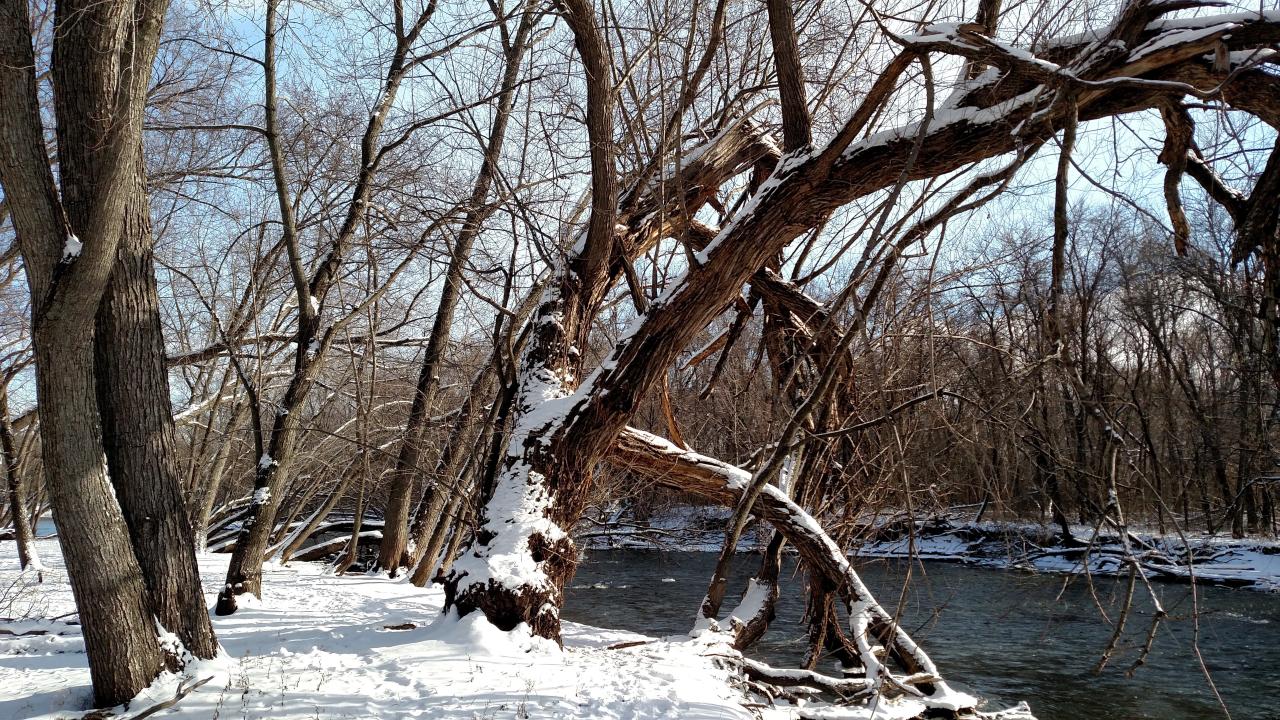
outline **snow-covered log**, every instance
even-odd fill
[[[974,702],[971,697],[951,690],[942,680],[934,663],[900,626],[894,617],[875,600],[842,551],[814,518],[776,487],[766,486],[754,505],[754,513],[768,522],[792,544],[810,568],[822,574],[836,589],[849,611],[854,641],[858,644],[868,681],[876,688],[893,686],[896,681],[880,659],[880,643],[907,674],[938,678],[937,682],[921,681],[919,687],[930,705],[954,711]],[[670,488],[693,494],[708,501],[734,508],[751,479],[749,472],[714,458],[683,449],[658,436],[628,427],[619,437],[609,458],[610,462]]]

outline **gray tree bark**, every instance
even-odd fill
[[[133,192],[127,203],[115,265],[96,317],[95,352],[98,403],[102,419],[103,444],[110,473],[150,595],[152,609],[160,625],[177,636],[189,652],[200,658],[214,658],[218,647],[204,600],[194,548],[194,537],[178,474],[171,403],[152,254],[154,246],[144,179],[139,171],[132,179]]]

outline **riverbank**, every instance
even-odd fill
[[[214,624],[225,653],[215,660],[192,663],[182,675],[165,675],[117,714],[130,718],[178,698],[162,711],[165,718],[208,720],[212,718],[307,720],[347,718],[485,720],[492,718],[526,718],[792,720],[802,717],[800,708],[748,694],[732,648],[720,642],[677,636],[663,639],[565,622],[563,648],[520,632],[500,632],[475,615],[463,619],[441,614],[442,591],[366,575],[334,576],[321,564],[297,563],[284,567],[270,563],[264,571],[265,598]],[[0,618],[0,719],[80,718],[92,699],[83,640],[73,621],[74,605],[56,540],[41,540],[36,543],[44,564],[44,583],[37,583],[33,573],[18,573],[14,542],[0,543]],[[841,708],[838,718],[908,718],[923,711],[921,703],[905,698],[898,704],[881,703],[876,712],[857,707]],[[218,588],[229,556],[205,554],[199,558],[205,589]]]
[[[1077,544],[1065,545],[1053,531],[1040,525],[1011,523],[957,523],[940,521],[922,524],[897,536],[866,543],[857,548],[857,556],[880,558],[912,558],[935,561],[959,562],[992,568],[1061,574],[1125,575],[1136,561],[1150,580],[1211,585],[1270,592],[1280,591],[1280,541],[1201,535],[1175,536],[1133,531],[1124,539],[1117,533],[1096,532],[1088,527],[1072,528]]]
[[[321,564],[297,563],[286,567],[268,566],[265,579],[266,597],[228,618],[215,618],[215,627],[226,654],[218,659],[192,664],[183,676],[165,675],[120,713],[127,718],[200,682],[205,682],[164,713],[165,718],[498,718],[515,717],[652,718],[679,716],[694,718],[751,718],[744,694],[734,689],[734,677],[711,656],[733,651],[688,641],[660,642],[619,649],[610,646],[647,639],[639,635],[566,623],[564,651],[552,643],[499,631],[475,616],[460,620],[440,614],[443,593],[402,582],[358,575],[334,576]],[[18,577],[12,542],[0,544],[0,616],[20,619],[0,621],[0,718],[75,718],[91,699],[87,662],[77,626],[53,619],[75,612],[56,541],[37,542],[45,564],[45,583],[37,585]],[[205,588],[219,587],[228,555],[204,555],[199,559]]]
[[[971,564],[987,568],[1059,574],[1088,574],[1110,577],[1129,573],[1131,558],[1137,560],[1150,580],[1213,585],[1270,592],[1280,591],[1280,541],[1197,535],[1160,535],[1147,529],[1129,533],[1127,544],[1118,534],[1078,525],[1071,530],[1078,544],[1064,545],[1053,528],[1033,523],[965,522],[949,518],[933,518],[913,523],[899,522],[878,525],[870,537],[854,545],[849,553],[852,558],[909,559]],[[677,507],[636,520],[621,513],[582,528],[586,546],[592,549],[647,549],[689,552],[719,552],[729,511],[721,508]],[[739,543],[739,552],[759,550],[768,542],[767,528],[753,527]]]

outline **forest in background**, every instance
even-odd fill
[[[456,609],[557,639],[560,594],[578,559],[570,533],[586,512],[620,502],[722,504],[734,507],[724,546],[732,549],[752,512],[777,526],[759,574],[767,584],[785,543],[797,549],[813,574],[814,648],[835,644],[873,669],[875,636],[911,683],[932,687],[936,670],[835,555],[879,520],[970,507],[978,517],[1046,522],[1075,544],[1077,525],[1274,536],[1280,410],[1277,53],[1274,8],[1213,8],[1194,2],[912,4],[889,12],[854,2],[539,3],[207,4],[67,0],[8,3],[0,52],[5,98],[21,99],[2,113],[4,202],[0,432],[9,497],[0,518],[20,538],[52,506],[81,609],[102,702],[129,698],[161,662],[146,617],[152,612],[198,656],[217,646],[198,595],[192,552],[209,548],[233,552],[219,615],[261,590],[262,563],[306,549],[424,583],[438,577]],[[724,594],[724,567],[711,580],[702,614],[714,621]],[[745,646],[768,619],[737,632]]]

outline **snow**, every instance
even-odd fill
[[[948,126],[961,123],[968,123],[975,126],[997,122],[1017,112],[1027,106],[1032,106],[1041,97],[1042,88],[1038,87],[987,108],[959,107],[939,110],[929,121],[928,132],[934,133]],[[888,144],[895,141],[914,138],[919,135],[922,123],[916,122],[907,125],[878,132],[848,146],[841,154],[844,159],[850,159],[871,148]]]
[[[1234,66],[1260,64],[1266,62],[1274,61],[1279,54],[1280,56],[1280,51],[1272,48],[1262,48],[1254,50],[1231,51],[1228,55],[1229,62]],[[1206,59],[1212,60],[1213,56],[1207,54]]]
[[[738,619],[741,623],[747,623],[760,614],[768,602],[772,585],[760,582],[755,578],[751,578],[748,582],[748,587],[738,605],[731,613],[731,617]]]
[[[752,474],[746,470],[725,464],[715,458],[678,447],[664,438],[638,429],[631,428],[627,431],[641,438],[652,447],[661,449],[669,455],[690,463],[704,466],[723,476],[726,487],[732,490],[742,490],[750,486]]]
[[[263,453],[260,458],[258,463],[258,467],[260,470],[264,470],[276,463],[269,453]]]
[[[213,621],[225,653],[213,660],[194,663],[181,675],[164,675],[130,704],[129,716],[173,697],[178,687],[212,678],[159,716],[176,719],[224,717],[290,720],[352,718],[416,719],[551,718],[742,720],[758,717],[743,703],[760,702],[738,691],[737,670],[721,662],[736,653],[723,643],[674,638],[663,640],[564,622],[564,651],[549,641],[531,637],[526,627],[503,633],[475,614],[462,618],[441,614],[442,591],[418,588],[406,582],[362,575],[332,576],[322,564],[298,563],[285,567],[269,562],[264,568],[264,600]],[[92,694],[79,626],[49,619],[75,610],[56,540],[38,542],[50,568],[43,586],[18,578],[15,544],[0,542],[0,588],[17,583],[4,613],[20,619],[0,621],[0,667],[0,718],[52,720],[87,708]],[[227,555],[202,555],[199,559],[206,590],[218,588],[226,567]],[[792,708],[765,708],[765,720],[795,718]],[[641,642],[611,650],[615,644]]]
[[[267,503],[271,496],[270,487],[262,487],[255,490],[252,496],[252,503],[258,505],[262,505]]]
[[[959,562],[988,568],[1071,575],[1085,571],[1081,550],[1060,547],[1045,539],[1053,531],[1035,523],[985,522],[948,525],[942,528],[919,527],[914,537],[906,536],[890,540],[868,541],[854,548],[853,555],[859,558],[911,558],[922,561]],[[1253,538],[1244,540],[1191,534],[1186,539],[1198,559],[1190,566],[1165,562],[1150,553],[1143,554],[1147,567],[1160,578],[1172,581],[1188,581],[1268,592],[1280,592],[1280,541]],[[632,548],[690,552],[719,552],[729,511],[717,506],[674,506],[637,522],[624,513],[617,514],[615,527],[584,527],[587,548]],[[1113,534],[1099,537],[1089,556],[1088,571],[1097,576],[1112,576],[1128,570],[1121,562],[1122,547]],[[1187,547],[1178,536],[1161,536],[1147,528],[1134,532],[1138,541],[1170,559],[1184,559]],[[769,532],[751,532],[757,528],[750,525],[739,544],[738,552],[760,551],[768,543]],[[1077,538],[1089,539],[1094,529],[1079,525],[1072,530]]]
[[[545,480],[525,465],[516,465],[498,484],[486,510],[491,519],[487,525],[494,534],[488,545],[475,546],[454,563],[452,571],[465,579],[459,585],[459,590],[475,585],[483,585],[491,581],[508,588],[528,587],[547,588],[550,580],[530,553],[528,542],[530,537],[538,533],[553,543],[565,537],[564,531],[546,516],[546,509],[549,505]],[[527,472],[529,480],[523,479]]]
[[[1156,21],[1147,26],[1149,30],[1191,29],[1199,29],[1228,23],[1237,24],[1244,24],[1258,22],[1280,22],[1280,9],[1269,9],[1262,11],[1243,11],[1231,13],[1208,14],[1198,17],[1164,18]]]
[[[1201,40],[1225,33],[1240,27],[1239,23],[1224,22],[1219,24],[1205,26],[1171,29],[1158,35],[1136,48],[1130,54],[1128,62],[1135,62],[1166,49],[1180,45],[1191,45]]]
[[[957,527],[947,532],[919,533],[916,537],[869,543],[857,550],[860,557],[913,557],[923,560],[962,562],[987,567],[1059,574],[1089,573],[1100,576],[1118,575],[1129,570],[1123,560],[1122,544],[1114,537],[1098,537],[1085,560],[1084,552],[1043,542],[1044,527],[1022,523],[982,523]],[[1166,580],[1189,581],[1265,591],[1280,591],[1280,542],[1191,536],[1185,545],[1176,535],[1163,537],[1143,532],[1134,536],[1167,559],[1184,558],[1188,544],[1198,558],[1189,567],[1184,563],[1172,564],[1138,547],[1147,570]],[[1072,529],[1077,538],[1091,538],[1092,528],[1079,527]],[[965,539],[980,532],[985,536],[977,539]]]
[[[1164,17],[1156,20],[1147,26],[1149,32],[1178,29],[1199,29],[1227,23],[1242,24],[1257,22],[1273,22],[1280,21],[1280,9],[1270,9],[1261,11],[1253,10],[1223,13],[1210,13],[1198,16],[1186,17]],[[1076,34],[1062,35],[1040,41],[1039,46],[1043,48],[1062,47],[1098,40],[1103,30],[1099,28]]]
[[[908,44],[943,43],[977,49],[981,46],[967,39],[960,29],[961,23],[936,23],[925,27],[920,34],[904,37],[903,41]],[[999,49],[1004,55],[1027,65],[1035,66],[1043,72],[1051,75],[1072,74],[1058,65],[1035,55],[1027,49],[999,41],[995,38],[983,37],[982,43]]]
[[[83,242],[74,234],[68,234],[63,247],[61,261],[67,263],[72,261],[79,257],[83,248]]]

